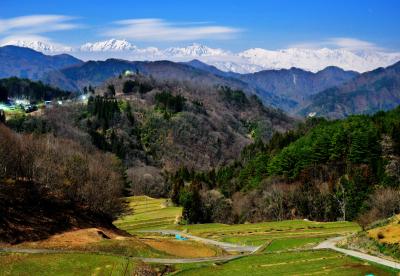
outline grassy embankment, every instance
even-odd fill
[[[400,214],[391,218],[385,220],[379,221],[370,226],[366,229],[351,237],[340,245],[346,248],[355,249],[373,255],[393,260],[399,262],[400,260]]]

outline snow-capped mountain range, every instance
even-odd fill
[[[252,73],[258,71],[272,69],[286,69],[295,67],[314,72],[321,70],[328,66],[335,66],[340,67],[346,70],[352,70],[360,72],[370,71],[378,67],[385,67],[394,63],[400,60],[400,53],[393,53],[371,50],[328,49],[330,48],[313,49],[293,48],[278,50],[268,50],[260,48],[253,48],[237,53],[232,52],[217,48],[212,48],[195,43],[185,47],[174,47],[165,49],[161,49],[154,47],[140,48],[125,40],[110,39],[110,40],[96,42],[92,43],[88,42],[78,47],[69,47],[42,41],[10,41],[1,45],[14,45],[22,47],[27,47],[48,54],[64,53],[67,52],[75,56],[84,60],[103,60],[109,58],[118,58],[130,60],[159,60],[163,59],[175,61],[188,61],[193,59],[197,59],[214,66],[223,71],[229,71],[239,73]]]
[[[74,48],[70,47],[56,44],[57,43],[51,43],[43,41],[29,40],[11,40],[4,43],[0,46],[12,45],[22,47],[30,48],[40,52],[47,53],[45,54],[54,53],[61,53],[72,52]]]
[[[121,40],[111,39],[109,40],[96,42],[94,43],[86,43],[79,47],[80,52],[81,51],[96,52],[102,51],[100,52],[113,51],[132,51],[137,50],[137,47],[129,42],[125,40]]]

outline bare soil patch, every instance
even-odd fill
[[[73,248],[85,246],[85,245],[98,242],[105,240],[112,239],[125,239],[126,237],[121,236],[114,232],[110,230],[101,228],[89,228],[85,229],[80,229],[69,231],[62,233],[54,235],[46,239],[38,241],[32,242],[28,242],[20,243],[17,247],[32,248]]]

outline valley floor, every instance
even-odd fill
[[[216,224],[190,225],[176,225],[182,210],[176,207],[170,207],[166,200],[143,197],[131,197],[129,202],[136,212],[115,222],[118,227],[129,232],[133,237],[120,237],[109,232],[96,229],[81,231],[78,238],[75,233],[56,235],[47,240],[34,243],[26,243],[7,248],[12,251],[0,253],[0,275],[131,275],[140,271],[151,271],[160,275],[242,275],[246,274],[259,275],[398,275],[399,270],[344,255],[329,248],[313,249],[319,244],[330,238],[358,232],[360,228],[357,224],[348,222],[338,222],[324,223],[302,220],[233,225]],[[188,240],[180,240],[175,236],[188,237]],[[38,250],[35,255],[25,249]],[[75,239],[75,244],[68,244],[71,239]],[[40,248],[47,250],[42,252]]]

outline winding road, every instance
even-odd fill
[[[313,249],[330,249],[344,254],[350,256],[360,259],[368,261],[400,270],[400,263],[399,263],[381,258],[367,254],[361,252],[337,247],[336,244],[340,241],[346,238],[347,237],[334,237],[336,238],[331,238],[322,242]]]
[[[228,252],[239,252],[243,253],[246,252],[255,253],[261,246],[255,247],[257,246],[245,246],[236,244],[217,241],[211,239],[203,238],[196,236],[188,234],[187,233],[175,230],[149,230],[145,231],[140,231],[143,233],[159,233],[165,235],[179,235],[195,241],[201,242],[207,244],[213,245],[221,248]]]

